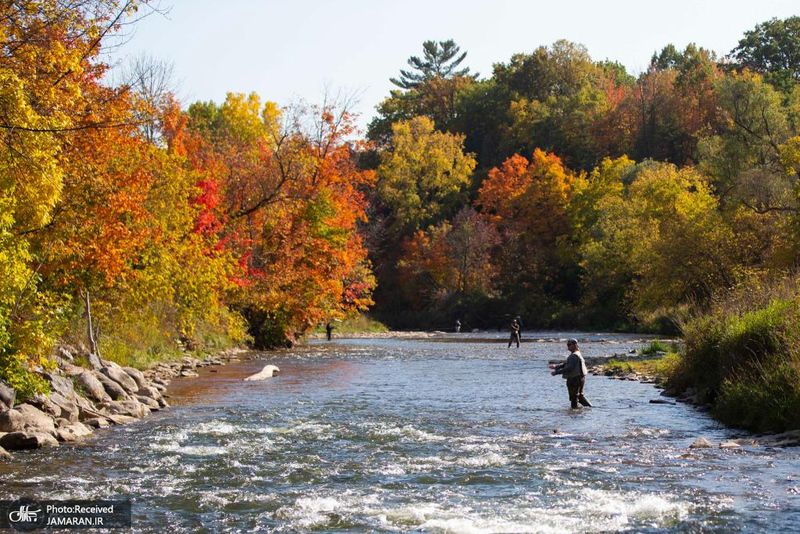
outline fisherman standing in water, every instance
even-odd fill
[[[509,349],[511,347],[512,343],[516,342],[517,349],[520,347],[520,329],[519,324],[515,318],[511,324],[511,329],[510,338],[508,346]]]
[[[557,366],[550,374],[554,376],[561,373],[566,380],[570,402],[572,409],[579,409],[578,403],[584,406],[591,407],[592,405],[583,394],[583,390],[585,383],[585,378],[588,373],[584,359],[581,354],[578,347],[578,343],[576,339],[569,339],[567,342],[567,347],[570,353],[565,362]]]

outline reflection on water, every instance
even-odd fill
[[[742,435],[721,427],[689,406],[648,404],[659,392],[650,385],[589,377],[586,394],[597,407],[577,412],[570,411],[563,379],[549,375],[546,361],[566,355],[562,340],[575,334],[527,334],[521,349],[506,349],[504,335],[473,334],[469,344],[452,339],[315,341],[297,351],[263,354],[282,371],[278,377],[260,382],[242,382],[242,378],[259,370],[265,361],[250,361],[204,371],[201,378],[176,381],[171,389],[173,408],[140,422],[108,430],[83,445],[17,455],[13,463],[0,464],[0,497],[75,498],[133,498],[135,531],[162,532],[167,524],[175,532],[313,531],[448,532],[600,532],[797,531],[800,508],[800,451],[763,448],[688,450],[688,446],[701,435],[715,442]],[[623,336],[579,335],[585,356],[627,351],[642,344]]]

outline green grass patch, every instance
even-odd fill
[[[667,342],[662,340],[655,340],[643,348],[639,350],[639,354],[646,355],[653,355],[659,353],[674,353],[678,352],[678,348],[676,343]]]
[[[617,372],[630,373],[658,377],[667,377],[672,373],[675,366],[679,363],[680,357],[677,353],[671,352],[660,358],[647,359],[641,360],[622,360],[614,358],[610,359],[604,366],[605,369]]]

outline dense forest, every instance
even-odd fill
[[[36,371],[53,365],[50,356],[64,344],[141,365],[183,349],[212,348],[248,341],[260,348],[289,343],[319,324],[369,312],[393,328],[450,328],[458,317],[466,328],[495,328],[520,315],[528,327],[608,328],[685,333],[689,344],[729,331],[729,322],[782,302],[763,344],[778,349],[787,339],[770,337],[788,316],[800,324],[794,275],[799,257],[798,174],[800,167],[800,17],[766,21],[745,32],[737,47],[721,58],[697,45],[656,51],[646,71],[633,76],[618,62],[594,60],[583,45],[562,40],[500,61],[483,77],[470,71],[467,53],[451,40],[424,42],[421,56],[411,56],[364,133],[356,131],[351,101],[326,95],[320,104],[283,106],[256,96],[230,93],[223,103],[199,102],[182,107],[171,90],[168,67],[152,59],[132,62],[123,83],[110,84],[104,49],[154,7],[146,0],[22,0],[2,4],[0,19],[0,376],[23,393],[47,387]],[[707,387],[716,395],[725,376]]]

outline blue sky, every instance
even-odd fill
[[[375,113],[374,108],[394,87],[388,79],[397,75],[410,55],[421,55],[422,41],[454,39],[468,55],[464,65],[488,77],[494,63],[507,62],[514,53],[527,53],[562,38],[585,45],[594,60],[619,60],[633,75],[645,70],[653,53],[671,42],[680,49],[693,42],[722,56],[732,50],[746,31],[767,20],[800,14],[800,0],[670,0],[655,2],[627,0],[499,0],[495,1],[377,0],[294,0],[161,0],[161,7],[171,9],[166,16],[153,15],[141,21],[127,43],[113,54],[116,63],[144,54],[172,63],[179,97],[185,105],[198,100],[223,101],[227,92],[256,92],[264,99],[286,105],[299,99],[318,103],[326,88],[360,93],[357,109],[363,127]]]

